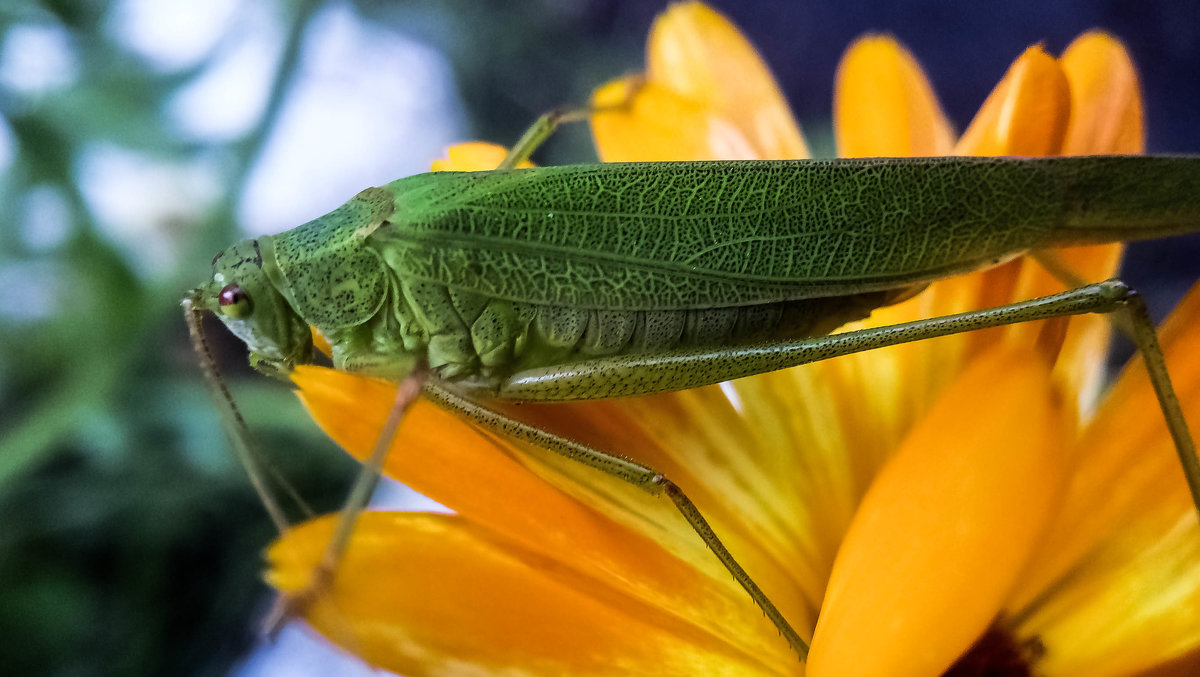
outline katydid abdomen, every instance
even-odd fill
[[[490,389],[514,371],[583,357],[667,350],[680,345],[717,345],[821,334],[906,295],[931,280],[996,264],[1034,248],[1157,237],[1200,229],[1200,160],[1192,158],[1098,156],[1048,159],[940,158],[811,161],[602,164],[471,173],[426,173],[363,192],[339,210],[286,233],[240,245],[215,261],[213,299],[218,289],[260,273],[296,321],[314,325],[331,338],[338,366],[381,374],[401,375],[415,359],[426,359],[440,376]],[[265,341],[246,340],[266,363],[303,360],[303,346],[279,347],[277,328]],[[245,319],[224,314],[242,338],[254,334]]]
[[[827,297],[711,308],[647,310],[584,309],[561,305],[532,303],[495,298],[423,280],[407,280],[397,277],[394,288],[401,291],[391,305],[396,312],[376,319],[395,324],[392,334],[410,337],[405,350],[422,352],[430,367],[444,379],[459,381],[463,387],[492,394],[505,378],[524,369],[606,356],[655,353],[687,346],[717,346],[823,335],[850,321],[866,318],[873,309],[899,296],[903,292],[878,291],[840,297]],[[389,364],[364,365],[386,376]]]

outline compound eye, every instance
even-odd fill
[[[235,282],[224,287],[218,294],[218,303],[221,313],[231,318],[244,318],[252,312],[252,304],[249,294]]]

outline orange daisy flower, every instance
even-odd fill
[[[450,507],[457,514],[366,512],[330,588],[304,616],[323,635],[371,664],[404,674],[927,675],[1004,664],[1046,675],[1194,674],[1200,660],[1200,525],[1143,368],[1134,362],[1096,406],[1109,327],[1101,317],[1015,326],[916,343],[679,393],[594,403],[520,406],[520,419],[656,468],[686,490],[742,564],[813,648],[804,665],[668,503],[548,452],[479,431],[424,401],[402,423],[384,472]],[[890,37],[866,37],[849,48],[837,75],[835,118],[840,155],[1132,153],[1142,151],[1141,105],[1135,71],[1120,43],[1103,33],[1087,33],[1056,59],[1034,46],[1015,61],[964,134],[956,139],[916,61]],[[766,66],[732,24],[698,2],[668,8],[650,32],[647,73],[627,112],[598,114],[592,121],[597,147],[604,160],[805,157],[805,142]],[[395,385],[310,366],[295,373],[300,397],[322,429],[358,459],[367,456],[394,398]],[[937,283],[904,304],[877,311],[871,325],[992,306],[1062,288],[1036,266],[1019,260],[988,271]],[[1191,293],[1162,330],[1168,364],[1188,417],[1200,421],[1200,354],[1185,348],[1200,341],[1200,292]],[[293,528],[271,547],[268,581],[285,594],[304,591],[336,520],[326,517]],[[1055,255],[1083,277],[1102,280],[1116,269],[1119,245],[1058,251]],[[632,82],[623,79],[596,91],[597,105],[623,98]],[[445,166],[485,163],[472,151],[458,149]]]

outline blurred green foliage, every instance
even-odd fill
[[[70,86],[31,91],[0,85],[0,114],[11,135],[13,159],[1,180],[0,275],[9,299],[0,303],[0,669],[7,675],[223,674],[255,639],[256,619],[269,599],[259,579],[262,552],[273,530],[231,454],[201,381],[177,304],[185,291],[202,279],[215,252],[241,237],[234,215],[246,179],[278,119],[319,0],[272,3],[285,37],[267,104],[254,128],[237,138],[211,142],[182,139],[164,112],[165,101],[199,78],[220,54],[221,42],[196,65],[168,71],[149,63],[114,36],[110,23],[118,2],[20,0],[0,7],[0,41],[12,38],[18,28],[41,27],[63,36],[74,57]],[[365,21],[403,30],[445,48],[468,103],[492,109],[476,127],[481,138],[514,138],[535,113],[587,92],[565,83],[601,80],[599,62],[583,72],[570,71],[591,54],[562,23],[590,21],[584,4],[498,5],[483,14],[474,2],[392,3],[363,1],[355,7]],[[80,184],[85,156],[98,146],[116,147],[158,168],[216,156],[222,170],[219,196],[210,206],[165,212],[150,234],[168,242],[168,265],[145,265],[150,254],[105,230]],[[335,510],[356,467],[319,435],[286,388],[247,371],[242,347],[214,322],[207,332],[245,415],[281,470],[317,510]],[[578,157],[587,137],[577,132],[559,146]],[[494,78],[496,57],[515,66],[508,81]],[[516,78],[521,67],[542,73],[538,78]],[[630,30],[627,43],[637,46],[642,36]],[[577,59],[553,58],[574,49]],[[627,45],[607,43],[603,50],[620,50]],[[635,62],[640,47],[624,52]]]
[[[64,31],[76,56],[74,85],[35,94],[0,91],[0,110],[13,136],[15,159],[3,180],[2,265],[9,290],[26,295],[30,307],[6,314],[0,327],[0,516],[0,663],[7,674],[170,674],[223,672],[251,640],[252,606],[261,602],[258,553],[272,535],[240,469],[231,462],[217,419],[199,381],[178,310],[178,299],[214,252],[237,235],[231,214],[240,181],[255,159],[274,110],[249,135],[228,145],[229,184],[215,206],[184,221],[156,224],[182,260],[202,264],[150,275],[137,264],[138,252],[122,246],[99,227],[78,184],[80,158],[90,145],[106,142],[165,164],[211,150],[180,142],[160,114],[162,101],[202,71],[158,73],[103,29],[109,7],[99,2],[26,3],[0,10],[0,32],[9,37],[14,26],[49,26]],[[244,409],[282,465],[318,505],[333,507],[353,466],[323,447],[286,389],[254,380],[236,386]],[[47,245],[30,236],[30,220],[53,217],[63,235]],[[292,50],[315,2],[292,5]],[[240,376],[236,345],[220,341],[228,373]],[[48,216],[36,213],[35,194],[55,205]],[[289,76],[286,58],[277,77],[282,92]]]

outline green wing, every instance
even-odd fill
[[[427,280],[499,298],[584,308],[638,310],[719,307],[829,296],[899,287],[1000,262],[1038,244],[1055,224],[1060,189],[1034,163],[970,158],[926,158],[906,160],[649,163],[585,165],[488,172],[423,174],[389,184],[396,198],[395,215],[368,240],[402,279]]]

